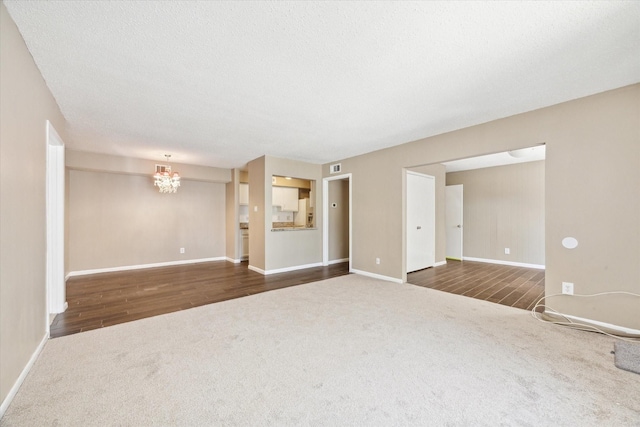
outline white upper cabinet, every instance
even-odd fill
[[[298,189],[289,187],[278,187],[274,186],[272,189],[272,205],[281,207],[281,211],[294,212],[298,212]]]
[[[242,205],[248,205],[249,199],[249,185],[245,183],[240,183],[239,186],[239,204]]]

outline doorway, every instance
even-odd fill
[[[349,271],[352,271],[352,174],[345,174],[323,179],[323,266],[349,261]]]
[[[406,269],[407,273],[435,266],[435,177],[406,170]]]
[[[544,172],[545,146],[541,145],[531,148],[464,159],[444,162],[437,165],[445,167],[445,180],[447,186],[437,184],[437,191],[442,190],[442,197],[438,194],[436,211],[439,216],[436,224],[438,256],[435,268],[412,273],[407,279],[409,283],[524,308],[544,294],[544,186]],[[447,219],[448,210],[456,211],[455,219]],[[457,194],[452,196],[452,188],[459,185]],[[451,249],[460,247],[459,255]],[[463,202],[458,207],[455,198]],[[435,172],[426,171],[439,178]],[[451,244],[450,240],[456,240],[455,246]],[[458,230],[462,233],[449,233]],[[462,220],[458,219],[462,211]]]

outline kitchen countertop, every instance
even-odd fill
[[[272,232],[287,231],[296,231],[313,230],[317,230],[317,228],[313,227],[299,226],[296,226],[292,227],[286,227],[272,228],[271,230]]]

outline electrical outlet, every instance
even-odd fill
[[[504,251],[505,254],[509,255],[510,253],[510,248],[505,248]]]
[[[375,262],[376,260],[376,264],[380,264],[380,258],[376,258]]]
[[[562,282],[562,294],[573,295],[574,293],[574,283],[568,282]]]
[[[185,253],[185,248],[180,248],[180,253],[183,254]]]

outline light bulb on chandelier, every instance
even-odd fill
[[[154,186],[158,187],[160,193],[176,193],[177,189],[180,185],[180,177],[178,172],[171,172],[171,167],[168,165],[156,165],[156,171],[154,175]],[[168,163],[169,159],[172,155],[165,154]]]

